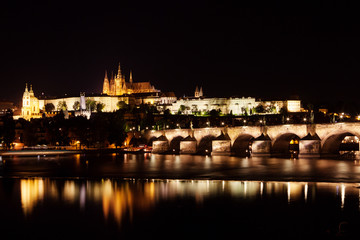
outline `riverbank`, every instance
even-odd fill
[[[98,153],[129,153],[134,153],[132,154],[141,153],[147,153],[144,151],[129,151],[119,148],[106,148],[102,149],[84,149],[80,150],[66,149],[32,149],[16,150],[2,151],[0,152],[0,156],[29,156],[48,155],[60,155],[77,154]]]

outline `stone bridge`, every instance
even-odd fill
[[[212,154],[223,154],[228,155],[232,154],[239,155],[270,155],[274,156],[281,155],[287,155],[293,153],[303,156],[316,157],[321,156],[330,156],[339,155],[340,147],[342,142],[347,136],[351,136],[353,147],[355,143],[355,149],[358,148],[358,138],[360,138],[360,123],[356,122],[350,123],[341,122],[343,123],[325,124],[292,124],[268,126],[248,126],[230,127],[208,128],[186,129],[176,129],[157,131],[153,130],[145,131],[144,136],[150,145],[152,144],[154,153],[169,152],[183,153]]]

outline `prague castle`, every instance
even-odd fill
[[[273,108],[272,113],[278,113],[282,107],[286,107],[289,112],[296,112],[300,111],[301,105],[300,100],[274,101],[256,101],[256,99],[251,97],[245,98],[216,98],[204,97],[202,86],[201,88],[196,87],[194,96],[177,99],[173,92],[163,93],[148,82],[133,82],[132,72],[130,71],[128,83],[126,80],[125,75],[121,72],[120,63],[116,74],[111,74],[110,81],[106,70],[103,82],[102,92],[97,94],[87,95],[83,93],[76,96],[50,97],[42,96],[36,98],[31,84],[29,90],[27,83],[23,96],[21,113],[21,117],[27,120],[41,117],[45,110],[47,105],[52,105],[54,111],[66,110],[66,111],[73,111],[75,116],[84,114],[88,117],[92,110],[87,103],[90,102],[103,105],[101,111],[106,112],[112,112],[118,110],[120,101],[133,106],[138,106],[141,104],[146,104],[155,105],[159,111],[169,110],[174,114],[179,113],[180,109],[183,114],[197,114],[209,112],[212,110],[217,110],[224,114],[235,114],[233,115],[251,114],[251,109],[255,109],[257,106],[262,105],[266,108]]]
[[[170,95],[166,93],[163,93],[148,82],[133,82],[132,72],[130,72],[129,81],[127,82],[119,64],[118,70],[115,76],[112,74],[110,81],[105,70],[105,77],[103,83],[103,88],[101,93],[89,95],[85,96],[85,101],[92,101],[103,104],[103,112],[110,112],[118,110],[118,103],[121,101],[127,104],[133,105],[148,104],[155,104],[159,102],[165,102],[170,103],[176,101],[174,94]],[[54,111],[58,111],[66,106],[66,110],[78,112],[81,110],[87,110],[79,108],[81,100],[80,94],[76,96],[51,97],[41,96],[38,98],[35,97],[31,84],[29,91],[27,83],[25,89],[23,96],[21,115],[22,118],[29,120],[32,118],[38,118],[42,116],[41,112],[45,112],[45,107],[47,104],[51,104],[55,107]]]

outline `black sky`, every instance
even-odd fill
[[[7,1],[0,7],[1,51],[0,60],[1,98],[19,101],[26,82],[33,84],[34,91],[38,95],[42,92],[48,95],[77,94],[81,91],[89,92],[100,92],[105,69],[115,71],[119,61],[126,76],[132,69],[134,81],[149,81],[162,91],[174,91],[177,96],[192,95],[196,85],[202,86],[206,96],[251,96],[266,99],[284,99],[296,94],[305,101],[354,101],[360,103],[358,82],[360,78],[359,67],[359,45],[360,17],[357,6],[350,5],[347,1],[248,1],[243,3],[223,1],[101,1],[94,2],[66,1]]]

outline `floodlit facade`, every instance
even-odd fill
[[[102,93],[111,96],[118,96],[126,94],[143,93],[149,93],[160,92],[160,90],[156,90],[155,87],[150,84],[150,82],[133,82],[132,73],[131,71],[130,73],[129,82],[126,82],[124,73],[122,74],[120,65],[119,63],[118,71],[116,75],[115,76],[111,76],[110,81],[109,81],[106,70],[103,85],[103,89]]]
[[[301,110],[301,101],[299,100],[287,100],[286,103],[288,112],[300,112]]]
[[[28,89],[28,85],[26,84],[25,90],[23,95],[22,104],[21,114],[24,119],[28,120],[32,118],[37,118],[41,117],[38,98],[35,97],[34,94],[32,87],[32,85],[30,85],[30,90]]]
[[[110,112],[114,111],[118,109],[117,105],[119,101],[123,101],[127,104],[131,103],[132,98],[128,96],[113,96],[102,95],[98,96],[88,96],[84,99],[89,100],[104,104],[103,112]],[[61,110],[59,107],[63,101],[64,102],[66,103],[66,109],[69,111],[75,111],[80,110],[75,108],[80,102],[80,95],[77,97],[70,97],[42,99],[39,100],[39,107],[41,110],[45,110],[46,103],[47,104],[51,104],[50,103],[54,105],[56,111]]]
[[[275,114],[280,113],[282,108],[286,108],[288,112],[301,112],[301,100],[270,101],[256,101],[256,99],[251,97],[233,98],[210,98],[204,97],[202,86],[200,89],[196,86],[194,97],[185,97],[177,100],[170,105],[166,107],[173,115],[180,112],[183,114],[204,114],[208,113],[212,110],[216,110],[221,112],[221,114],[245,115],[254,114]],[[260,113],[256,113],[255,107],[262,105],[266,108],[271,110]]]
[[[231,113],[235,115],[245,114],[250,112],[250,109],[254,108],[257,104],[255,98],[248,97],[248,98],[242,97],[244,98],[208,98],[198,97],[200,98],[192,97],[187,98],[183,98],[178,100],[168,107],[171,113],[175,114],[180,111],[185,114],[199,114],[209,112],[212,110],[220,110],[222,114],[229,114]]]
[[[51,103],[54,107],[54,111],[66,110],[75,112],[75,117],[79,111],[81,112],[90,111],[86,109],[85,102],[91,101],[97,104],[101,103],[103,106],[102,112],[112,112],[118,110],[118,103],[123,102],[129,105],[136,106],[143,104],[155,105],[161,111],[170,110],[171,114],[176,114],[180,112],[183,114],[207,114],[214,109],[222,114],[245,115],[256,114],[279,113],[282,108],[286,108],[290,112],[301,112],[301,100],[271,101],[256,101],[256,99],[251,97],[233,98],[214,98],[204,97],[203,88],[196,87],[194,97],[186,97],[177,99],[173,92],[163,93],[156,89],[148,82],[133,83],[131,72],[129,82],[125,82],[125,77],[121,73],[120,65],[119,64],[118,74],[109,81],[106,72],[104,81],[102,94],[86,96],[84,93],[77,96],[68,96],[53,98],[49,98],[42,96],[39,99],[35,97],[31,84],[29,91],[27,83],[24,91],[20,118],[28,119],[41,117],[41,113],[46,112],[46,105]],[[266,108],[271,109],[270,111],[256,113],[255,108],[261,104]]]

